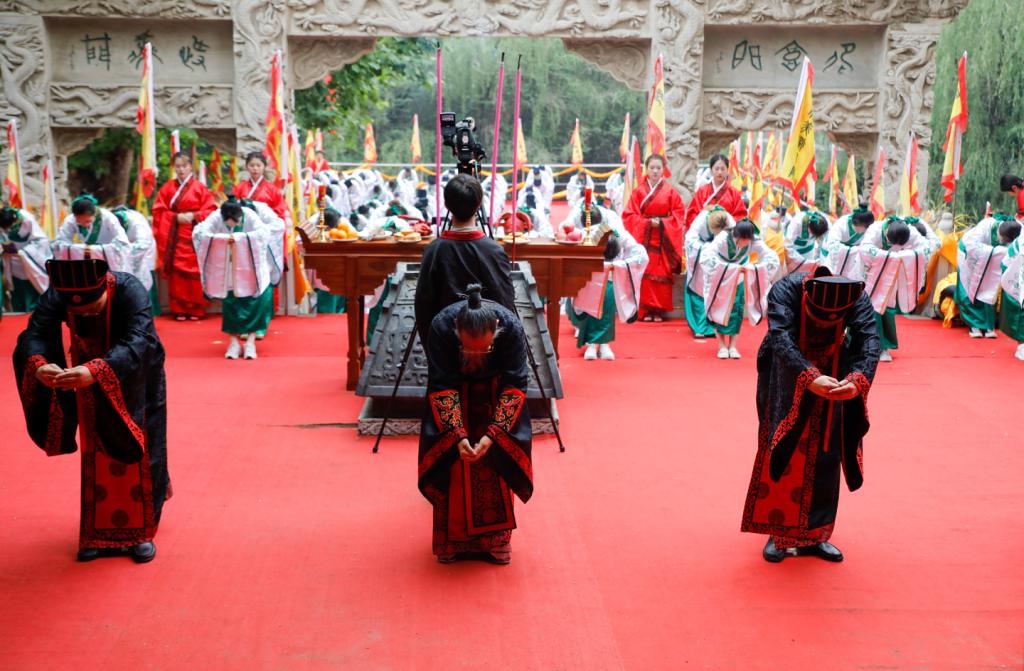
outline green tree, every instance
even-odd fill
[[[940,183],[945,153],[942,149],[957,81],[957,60],[967,51],[968,130],[963,139],[962,152],[964,171],[957,188],[956,209],[976,220],[984,211],[986,201],[991,202],[994,210],[1008,210],[1011,206],[1010,196],[999,192],[999,177],[1004,173],[1024,174],[1024,61],[1021,57],[1020,39],[1024,32],[1024,17],[1019,0],[973,0],[955,21],[944,28],[936,49],[936,70],[928,192],[929,200],[935,207],[941,204],[944,190]]]

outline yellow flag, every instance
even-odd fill
[[[919,197],[917,172],[918,152],[918,145],[915,135],[911,131],[904,163],[903,173],[900,180],[899,190],[900,216],[917,216],[921,211],[921,207],[918,202]]]
[[[43,191],[44,201],[41,216],[41,225],[44,231],[50,239],[54,238],[56,233],[58,212],[54,185],[53,174],[52,160],[48,160],[43,169]],[[136,179],[136,189],[139,189],[139,181]]]
[[[645,159],[652,154],[666,155],[666,144],[665,139],[666,135],[665,108],[665,93],[662,57],[659,55],[654,64],[654,81],[649,101],[646,138]],[[665,177],[669,177],[668,170],[666,165]]]
[[[805,58],[795,103],[788,144],[780,175],[780,180],[796,201],[801,190],[806,189],[809,179],[816,179],[815,160],[814,125],[812,105],[813,68],[809,58]]]
[[[377,152],[375,142],[374,130],[371,122],[367,124],[365,128],[364,147],[364,156],[363,161],[367,164],[372,164],[377,162]]]
[[[620,161],[624,162],[628,159],[630,138],[630,114],[626,112],[623,131],[620,141],[619,151],[620,155]]]
[[[571,152],[571,164],[577,166],[582,166],[584,160],[583,155],[583,151],[580,132],[580,123],[577,117],[570,142]]]
[[[8,205],[13,208],[27,208],[24,197],[21,161],[16,119],[11,119],[8,123],[7,129],[8,153],[7,171],[4,183],[8,191]]]
[[[413,126],[412,137],[410,146],[411,154],[411,161],[413,165],[419,164],[422,159],[422,153],[418,120],[418,114],[414,114],[413,121]]]
[[[743,182],[740,169],[739,146],[740,139],[737,139],[730,144],[729,155],[729,178],[731,186],[738,190],[742,190]]]
[[[957,93],[954,99],[951,111],[944,148],[946,152],[942,175],[940,180],[945,190],[943,198],[946,203],[951,201],[962,171],[961,159],[962,137],[966,131],[968,118],[966,77],[967,54],[965,51],[958,63]]]
[[[850,155],[848,159],[848,163],[845,174],[842,189],[845,202],[843,209],[843,214],[849,214],[855,209],[859,207],[859,195],[858,191],[854,156]]]
[[[526,149],[525,138],[522,127],[521,118],[517,118],[517,123],[518,124],[517,131],[516,146],[515,150],[516,156],[516,161],[519,167],[522,168],[528,164],[527,151]]]
[[[877,160],[876,160],[873,184],[869,201],[869,207],[877,220],[883,219],[886,215],[885,194],[883,181],[886,158],[884,150],[880,148]]]

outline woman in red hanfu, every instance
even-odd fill
[[[194,178],[191,158],[186,154],[178,151],[173,159],[176,178],[165,183],[158,191],[153,208],[153,231],[157,246],[161,273],[168,280],[169,308],[177,321],[198,320],[205,314],[206,302],[202,287],[196,253],[192,241],[192,226],[200,223],[217,208],[210,190]]]
[[[748,216],[748,210],[742,199],[740,191],[728,184],[729,161],[725,155],[717,154],[710,159],[709,165],[712,175],[712,181],[698,188],[686,212],[685,221],[686,229],[690,226],[701,211],[705,209],[709,210],[719,205],[724,209],[737,221]]]
[[[641,284],[640,307],[642,321],[662,321],[665,313],[672,310],[672,288],[673,276],[681,271],[685,205],[679,193],[663,179],[665,168],[665,158],[653,153],[645,162],[646,180],[634,190],[623,213],[623,224],[634,239],[643,244],[648,253],[649,261]]]
[[[286,219],[286,205],[281,191],[271,182],[264,178],[267,162],[263,154],[255,151],[247,155],[245,165],[249,178],[234,185],[234,194],[237,199],[263,202],[269,206],[279,218]]]

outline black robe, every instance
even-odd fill
[[[476,282],[482,286],[482,298],[495,302],[515,313],[514,291],[511,279],[511,264],[508,256],[500,244],[478,230],[468,233],[448,231],[425,247],[421,263],[415,298],[415,313],[418,333],[425,349],[431,323],[433,319],[442,309],[458,301],[468,285]]]
[[[122,547],[152,539],[170,489],[166,449],[166,382],[164,370],[165,351],[153,325],[149,293],[133,275],[118,272],[108,274],[108,308],[97,317],[71,316],[53,288],[44,293],[19,339],[13,356],[15,372],[30,438],[49,456],[74,453],[77,448],[76,434],[81,416],[83,445],[82,512],[81,547]],[[84,365],[91,370],[96,383],[78,392],[53,390],[37,381],[35,371],[46,362],[68,367],[61,335],[64,322],[72,328],[72,365]]]
[[[525,333],[517,316],[503,307],[495,305],[501,330],[496,336],[484,369],[472,378],[461,372],[461,352],[455,321],[464,300],[443,309],[433,320],[428,341],[428,393],[420,432],[418,485],[421,492],[435,507],[435,553],[444,545],[444,539],[438,544],[439,525],[443,536],[453,467],[460,458],[457,445],[464,438],[475,444],[484,434],[494,442],[482,460],[471,465],[466,487],[474,503],[467,521],[470,529],[510,529],[514,527],[509,489],[523,502],[528,501],[533,492],[531,449],[532,429],[526,399],[529,370],[527,362]],[[497,473],[501,480],[488,476],[485,471]]]
[[[742,531],[775,535],[780,546],[818,543],[829,538],[837,511],[841,469],[851,492],[863,484],[863,438],[869,429],[867,399],[881,350],[869,296],[863,294],[835,326],[811,318],[803,308],[803,284],[809,273],[794,273],[776,283],[768,294],[768,331],[757,355],[757,406],[759,421],[758,447],[742,520]],[[820,374],[853,381],[861,393],[848,401],[828,401],[808,391],[808,385]]]

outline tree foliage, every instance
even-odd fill
[[[633,133],[642,138],[646,104],[644,92],[631,90],[578,56],[567,51],[560,39],[500,39],[456,38],[442,42],[444,62],[444,108],[462,117],[471,116],[477,121],[477,138],[489,151],[492,144],[498,68],[503,51],[507,59],[499,158],[505,163],[511,160],[514,78],[517,59],[522,56],[522,120],[530,162],[566,162],[569,158],[569,140],[576,118],[580,118],[584,154],[588,163],[617,163],[624,114],[631,113]],[[434,44],[420,39],[380,39],[374,52],[332,74],[330,84],[321,83],[296,95],[297,119],[301,128],[336,128],[339,134],[327,142],[328,158],[356,162],[362,159],[363,125],[373,120],[380,162],[409,162],[412,116],[419,114],[424,160],[429,163],[434,151],[435,97]],[[325,99],[329,94],[339,100],[335,106]]]
[[[929,201],[941,204],[943,191],[940,182],[945,154],[943,146],[957,80],[957,61],[964,52],[968,52],[967,77],[969,120],[962,146],[964,172],[957,188],[957,210],[969,212],[974,219],[984,212],[986,202],[991,202],[994,210],[1007,211],[1011,206],[1010,196],[999,192],[999,177],[1006,173],[1024,175],[1024,60],[1022,56],[1021,37],[1024,33],[1024,13],[1019,0],[973,0],[955,21],[944,28],[936,49],[936,79],[934,89],[934,105],[931,122],[932,140],[929,168]]]

